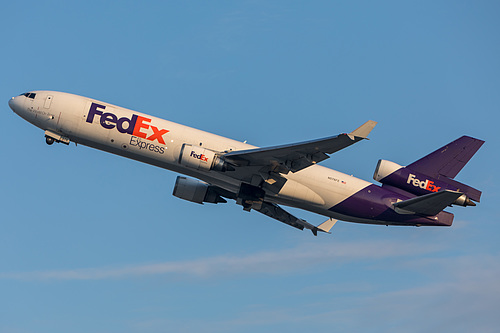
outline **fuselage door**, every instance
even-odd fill
[[[46,98],[46,99],[44,103],[44,108],[48,109],[50,108],[53,96],[49,95]]]

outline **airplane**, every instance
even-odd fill
[[[145,114],[86,97],[55,91],[31,91],[9,99],[9,106],[17,115],[43,130],[47,144],[60,143],[68,145],[72,142],[108,152],[183,174],[177,177],[173,191],[173,196],[196,203],[226,203],[228,199],[234,200],[246,211],[254,210],[300,230],[309,229],[316,237],[319,231],[328,233],[338,220],[366,224],[412,226],[452,226],[454,215],[443,210],[452,205],[473,206],[480,201],[481,191],[453,179],[482,145],[485,141],[467,136],[463,136],[405,167],[386,160],[379,160],[374,173],[374,179],[380,186],[317,164],[334,153],[365,139],[377,123],[370,120],[351,132],[309,141],[261,148]],[[326,221],[316,226],[287,212],[282,206],[294,207],[329,217]]]

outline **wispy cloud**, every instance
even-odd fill
[[[435,331],[469,332],[473,331],[497,332],[499,322],[497,310],[500,305],[500,285],[497,280],[500,273],[500,254],[492,255],[471,255],[425,260],[415,259],[409,260],[410,264],[404,266],[403,271],[419,273],[424,272],[431,276],[422,278],[422,282],[385,292],[377,292],[361,296],[353,301],[351,315],[347,316],[351,324],[359,319],[359,314],[364,313],[362,329],[368,326],[379,327],[385,323],[391,323],[391,330],[396,332]],[[347,313],[326,312],[319,314],[324,320],[345,318]]]
[[[305,302],[301,303],[299,312],[296,307],[297,301],[291,301],[291,306],[275,306],[271,304],[250,305],[244,311],[230,318],[199,319],[187,322],[170,318],[152,318],[136,324],[138,331],[145,327],[161,330],[172,326],[181,327],[189,331],[203,330],[207,332],[252,331],[271,325],[278,325],[303,330],[333,325],[339,330],[368,330],[379,332],[396,332],[443,331],[466,332],[472,331],[495,332],[498,326],[497,310],[500,305],[500,285],[497,281],[500,274],[500,254],[455,255],[442,254],[445,246],[431,243],[392,241],[369,241],[367,242],[341,243],[328,242],[304,244],[293,248],[238,255],[224,255],[187,260],[125,266],[27,272],[0,273],[0,279],[48,281],[73,280],[106,280],[138,278],[152,276],[183,276],[207,279],[252,274],[279,274],[302,271],[306,268],[319,269],[335,266],[341,269],[344,264],[362,263],[364,268],[371,267],[379,268],[390,264],[392,274],[388,274],[385,282],[372,282],[362,278],[354,278],[351,283],[336,279],[324,285],[303,285],[301,289],[291,290],[290,300],[306,295],[315,294]],[[401,278],[410,277],[410,281],[401,283]]]
[[[147,264],[141,264],[118,267],[108,267],[69,269],[25,272],[8,272],[0,273],[0,279],[35,280],[94,280],[128,278],[157,275],[168,275],[176,274],[207,278],[213,276],[229,276],[237,274],[251,274],[255,273],[274,274],[299,270],[305,267],[316,266],[334,262],[343,263],[356,261],[382,259],[425,254],[435,252],[439,250],[437,245],[426,246],[423,251],[421,244],[402,242],[371,241],[360,243],[332,243],[320,244],[314,243],[302,245],[295,248],[263,252],[237,256],[233,255],[225,255],[182,261],[175,261]]]
[[[360,289],[356,282],[313,286],[305,286],[295,294],[314,293],[310,303],[301,303],[299,310],[293,300],[289,306],[279,306],[264,304],[248,308],[237,316],[213,321],[197,320],[178,322],[173,326],[182,327],[189,331],[222,332],[245,331],[251,332],[273,325],[279,325],[290,331],[320,330],[325,327],[332,327],[341,331],[401,332],[443,331],[464,332],[478,331],[483,332],[497,332],[499,321],[497,312],[500,305],[500,285],[497,280],[500,273],[500,254],[486,256],[482,255],[472,256],[445,257],[423,261],[415,257],[409,257],[407,265],[397,265],[401,271],[419,276],[421,271],[430,272],[434,277],[401,284],[397,282],[398,277],[406,275],[400,274],[392,277],[393,285],[387,289],[381,288],[380,281],[372,285],[363,282]],[[160,329],[168,327],[166,322],[155,322],[156,328]],[[357,260],[362,258],[355,255],[350,260]],[[378,256],[374,259],[391,258],[386,256]],[[317,297],[321,293],[324,297]]]

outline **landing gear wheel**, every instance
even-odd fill
[[[49,145],[52,145],[54,142],[55,141],[52,137],[46,136],[45,141],[46,139],[46,143]]]

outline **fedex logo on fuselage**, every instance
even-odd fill
[[[193,151],[191,151],[190,156],[191,157],[196,158],[194,159],[198,159],[205,162],[208,162],[208,157],[206,155],[202,154],[197,154]]]
[[[141,138],[152,141],[156,140],[161,144],[165,144],[163,135],[169,132],[167,129],[158,129],[156,126],[150,125],[151,119],[146,117],[141,116],[134,114],[130,119],[126,117],[119,118],[114,114],[110,112],[103,112],[107,107],[96,103],[92,103],[85,121],[92,124],[96,115],[100,116],[100,125],[106,129],[111,129],[116,128],[121,133],[126,133]],[[153,134],[149,135],[141,130],[147,130],[152,129]]]
[[[433,192],[438,192],[438,190],[442,187],[435,186],[433,181],[428,180],[422,181],[416,178],[414,174],[409,174],[408,181],[407,179],[407,184],[411,184],[416,187],[417,187]]]

